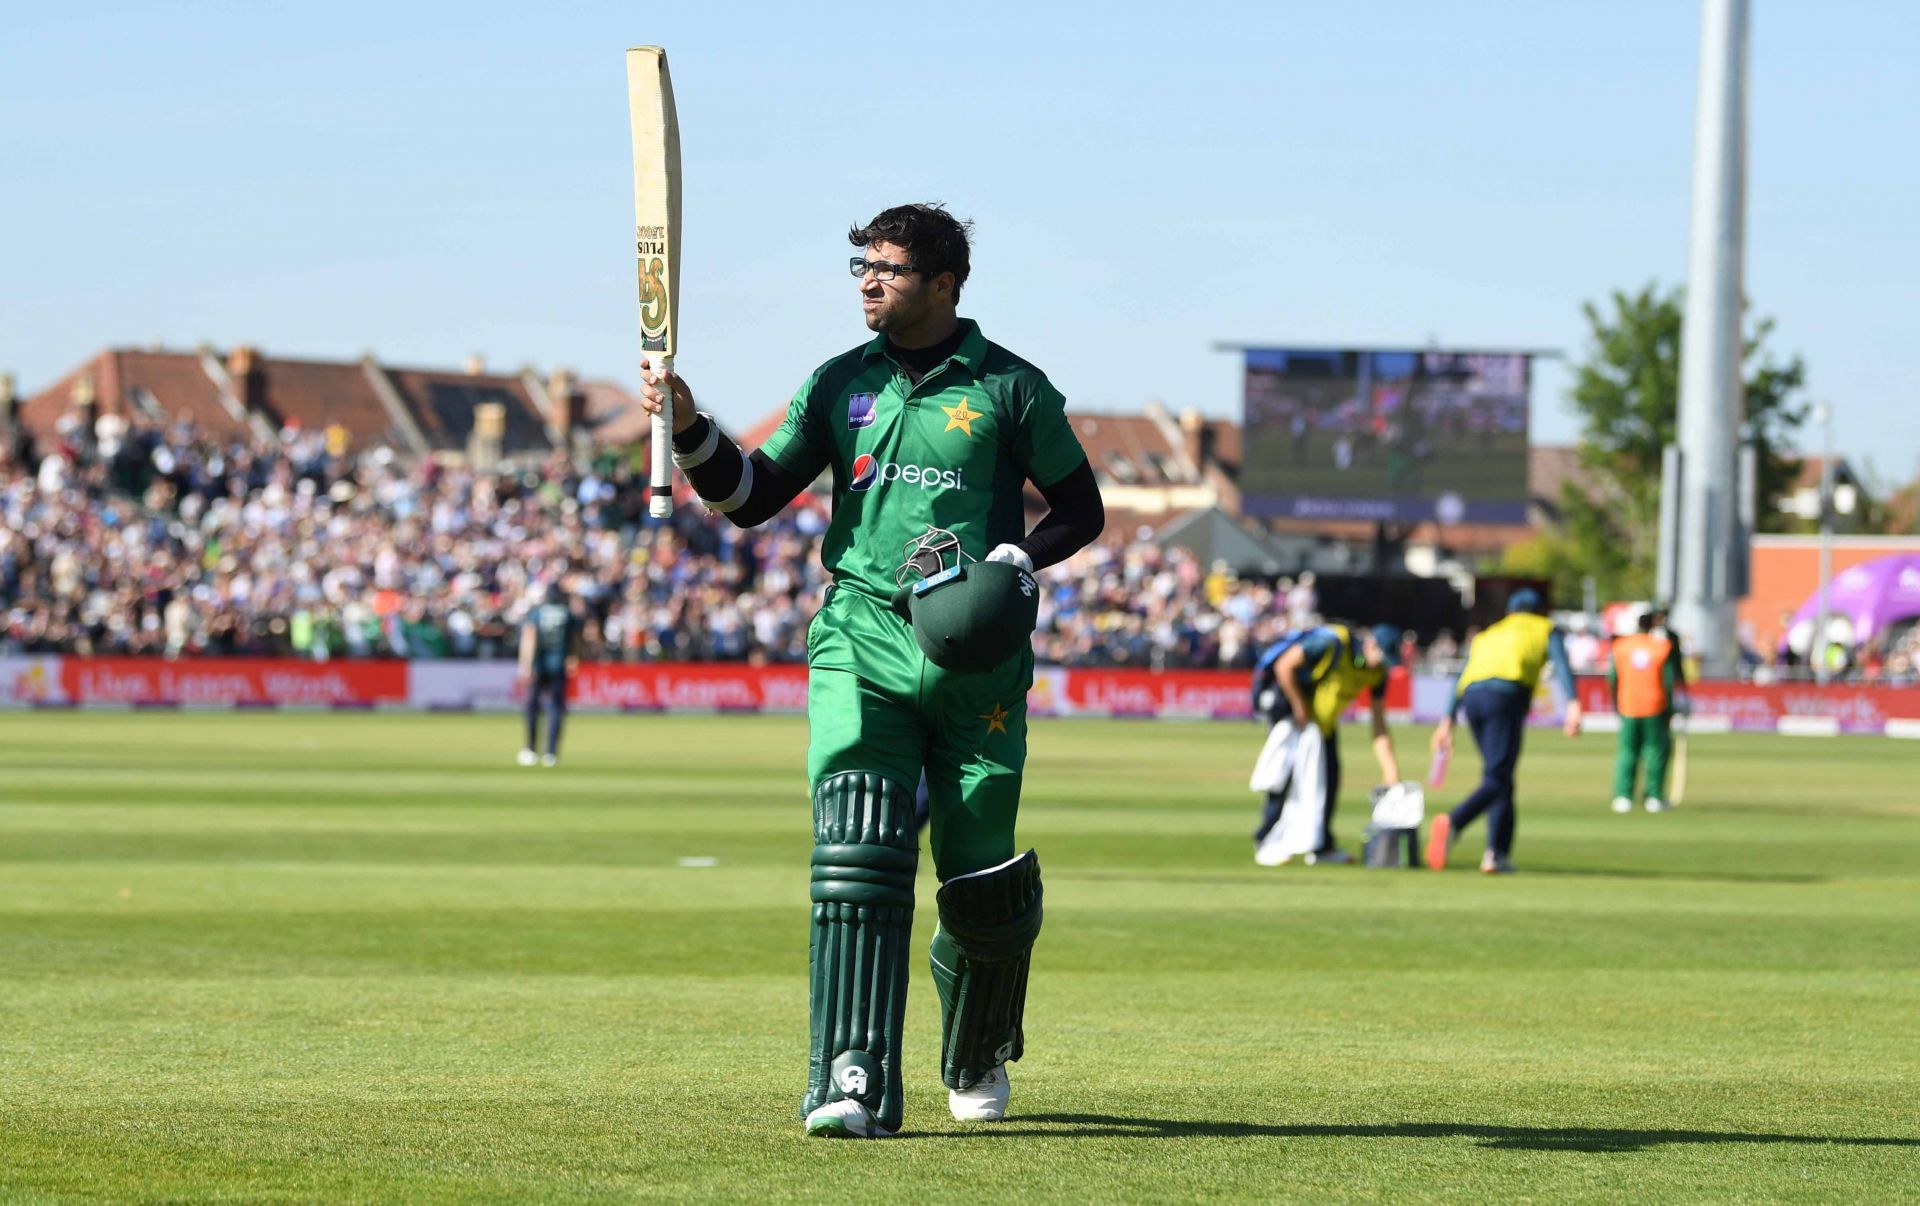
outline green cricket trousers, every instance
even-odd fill
[[[1670,715],[1663,714],[1641,718],[1621,717],[1614,780],[1615,798],[1635,799],[1636,777],[1643,760],[1645,764],[1645,793],[1648,798],[1665,800],[1666,782],[1671,746]]]
[[[940,881],[1004,863],[1015,855],[1014,836],[1026,750],[1026,696],[1034,675],[1030,650],[986,674],[948,672],[925,659],[908,624],[886,602],[844,587],[834,587],[809,628],[809,784],[816,792],[822,780],[847,772],[877,774],[893,781],[911,798],[924,769],[930,794],[932,855]]]

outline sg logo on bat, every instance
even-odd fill
[[[640,227],[637,239],[639,282],[639,308],[643,351],[665,351],[670,320],[667,259],[668,247],[665,229],[658,227]]]

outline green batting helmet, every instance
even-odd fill
[[[932,663],[954,672],[981,673],[995,669],[1028,646],[1037,621],[1039,587],[1030,573],[1010,563],[972,561],[950,567],[902,588],[893,597],[893,609],[909,621],[922,652]]]

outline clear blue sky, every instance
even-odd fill
[[[1699,11],[1691,0],[1610,3],[1105,4],[1083,18],[1037,3],[940,6],[528,4],[96,4],[14,6],[0,48],[0,361],[31,391],[105,344],[255,343],[270,352],[452,365],[479,351],[495,366],[560,365],[633,382],[637,354],[622,49],[646,41],[670,47],[685,141],[684,371],[710,409],[739,424],[783,403],[811,367],[864,337],[844,259],[846,226],[899,199],[940,199],[978,223],[975,275],[962,306],[997,340],[1043,366],[1076,406],[1131,410],[1154,398],[1223,415],[1239,410],[1238,364],[1215,340],[1582,348],[1581,301],[1683,273]],[[1778,323],[1777,348],[1806,355],[1815,392],[1835,402],[1840,446],[1904,480],[1920,455],[1913,360],[1920,256],[1920,22],[1909,4],[1755,2],[1747,287]],[[1535,439],[1570,441],[1564,370],[1545,369],[1535,388]]]

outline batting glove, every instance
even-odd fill
[[[1034,570],[1030,556],[1016,545],[1010,544],[1001,544],[991,551],[985,559],[988,562],[1000,562],[1012,564],[1030,573]]]

